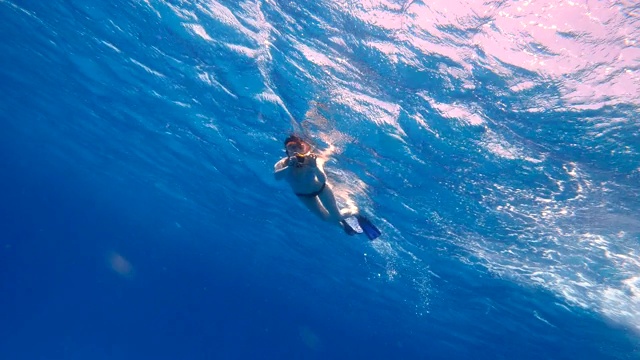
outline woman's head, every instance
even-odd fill
[[[310,145],[300,138],[294,135],[291,135],[285,139],[284,143],[286,152],[290,156],[296,153],[303,154],[308,153],[311,149]]]

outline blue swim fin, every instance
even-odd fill
[[[374,225],[365,217],[361,215],[357,215],[356,218],[357,219],[359,224],[363,231],[370,240],[373,240],[380,236],[381,234],[380,230]]]

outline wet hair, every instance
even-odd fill
[[[285,139],[284,142],[285,148],[290,142],[294,142],[300,144],[304,143],[304,141],[299,137],[295,135],[291,135]]]

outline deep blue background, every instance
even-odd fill
[[[368,85],[386,89],[379,99],[402,104],[397,121],[405,133],[400,141],[392,126],[363,121],[362,116],[331,102],[317,81],[309,81],[290,65],[296,46],[281,33],[271,40],[276,46],[267,65],[240,57],[222,42],[252,47],[255,43],[197,11],[194,4],[172,4],[196,12],[214,41],[207,43],[186,30],[168,3],[152,2],[160,17],[143,2],[90,2],[56,1],[30,5],[6,1],[0,3],[0,90],[0,212],[0,359],[173,359],[254,358],[619,359],[639,357],[637,298],[631,290],[622,288],[622,280],[633,277],[638,235],[638,119],[594,138],[592,122],[635,115],[632,103],[580,112],[566,110],[539,114],[509,113],[495,103],[517,105],[521,96],[492,90],[504,79],[488,71],[475,73],[478,88],[473,94],[442,87],[446,76],[436,72],[419,79],[415,69],[392,66],[358,39],[381,35],[349,17],[316,16],[353,34],[351,62],[367,73]],[[317,96],[332,106],[333,129],[354,138],[329,167],[344,169],[370,186],[355,199],[377,221],[386,235],[376,243],[346,236],[309,215],[285,186],[271,179],[272,164],[282,155],[280,141],[293,128],[282,108],[256,96],[267,82],[298,120]],[[520,191],[548,195],[559,208],[581,200],[570,217],[553,222],[565,235],[591,233],[602,234],[611,253],[631,256],[627,262],[618,262],[561,241],[547,241],[550,232],[537,221],[494,211],[505,204],[493,184]],[[277,27],[284,13],[297,18],[306,35],[287,33],[300,41],[327,36],[309,14],[324,14],[314,4],[262,5],[266,21]],[[415,94],[424,89],[437,101],[471,101],[490,121],[483,127],[465,127],[446,119]],[[490,133],[522,146],[521,153],[546,155],[542,163],[502,159],[481,146]],[[627,294],[621,302],[599,307],[588,296],[602,296],[601,285]],[[535,270],[545,270],[545,249],[564,255],[549,262],[549,285],[534,279]],[[212,72],[233,95],[197,79],[202,68]],[[580,292],[578,272],[594,279],[594,291]],[[428,118],[431,132],[417,125],[408,114],[415,110]],[[531,197],[510,198],[511,205],[538,207]],[[435,55],[421,60],[424,66],[451,61]],[[586,183],[609,191],[589,190],[586,201],[578,197]],[[132,267],[126,272],[113,267],[114,255]],[[628,311],[631,315],[610,318],[605,310]],[[133,59],[164,75],[159,77],[132,63]],[[585,307],[561,295],[566,289],[582,301]],[[577,179],[569,174],[573,165],[587,175]],[[321,72],[309,65],[310,77],[323,80]],[[524,70],[513,75],[536,79]],[[225,5],[241,14],[239,6]],[[554,91],[533,87],[532,92]]]

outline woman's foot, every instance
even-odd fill
[[[350,217],[354,216],[358,214],[358,209],[355,207],[352,207],[348,208],[340,210],[340,213],[341,217],[343,220],[349,217]]]

